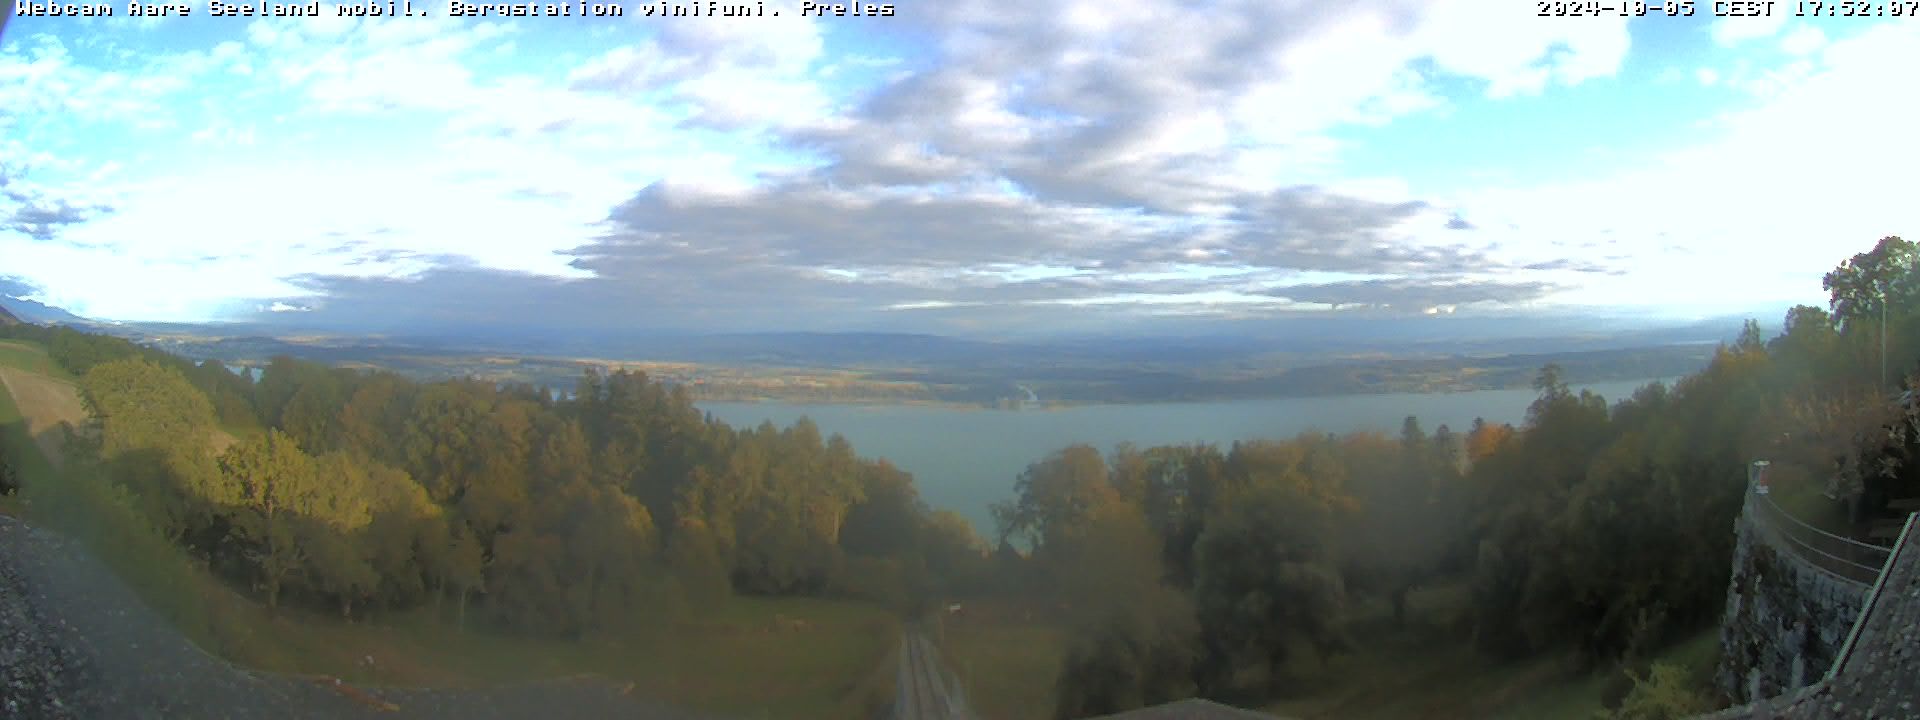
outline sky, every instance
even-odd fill
[[[646,17],[647,3],[625,3],[626,17],[451,17],[444,1],[418,0],[419,17],[340,18],[327,0],[320,18],[210,17],[204,0],[186,17],[77,18],[15,17],[0,38],[0,279],[10,294],[111,321],[259,321],[373,331],[481,325],[612,332],[649,329],[900,330],[986,335],[1017,329],[1123,330],[1349,313],[1354,317],[1548,314],[1684,318],[1824,302],[1819,275],[1886,235],[1920,232],[1914,168],[1920,167],[1920,19],[1794,17],[1795,3],[1778,3],[1771,17],[1715,18],[1714,3],[1696,3],[1694,17],[1535,17],[1535,4],[1457,0],[1373,2],[897,1],[892,16],[803,16],[799,2],[748,3],[754,17]]]

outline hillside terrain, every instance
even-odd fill
[[[196,648],[81,545],[8,516],[0,516],[0,663],[0,705],[9,717],[78,718],[115,717],[221,717],[370,718],[403,716],[425,718],[539,717],[560,706],[572,717],[692,719],[696,714],[635,698],[629,688],[594,680],[553,681],[482,690],[439,690],[354,687],[327,676],[303,677],[241,670]]]
[[[551,707],[577,708],[584,717],[696,717],[708,712],[749,715],[780,707],[783,717],[837,717],[886,695],[894,634],[887,610],[848,603],[731,597],[651,638],[609,637],[590,644],[468,632],[409,615],[357,622],[296,610],[274,611],[208,573],[208,568],[161,542],[118,500],[126,497],[61,467],[37,440],[66,437],[66,427],[89,427],[72,377],[36,343],[0,340],[0,374],[34,393],[0,392],[0,457],[20,469],[27,491],[0,503],[0,636],[8,639],[0,663],[0,716],[64,717],[228,716],[357,717],[394,705],[411,717],[531,717]],[[221,455],[238,440],[217,428],[208,435],[207,449]]]
[[[824,336],[838,343],[831,352],[811,341],[737,339],[653,350],[625,359],[603,356],[559,356],[474,350],[378,338],[215,336],[192,332],[129,332],[129,338],[188,357],[219,360],[230,367],[259,369],[280,354],[339,367],[392,371],[418,381],[466,377],[570,389],[584,371],[633,371],[686,388],[697,401],[770,401],[804,403],[933,403],[975,406],[1012,406],[1037,396],[1044,405],[1144,403],[1384,393],[1458,392],[1526,387],[1540,365],[1558,363],[1573,383],[1588,383],[1679,376],[1702,368],[1712,356],[1713,344],[1689,343],[1579,349],[1555,352],[1513,352],[1514,346],[1468,352],[1465,346],[1404,352],[1303,353],[1260,350],[1262,343],[1250,340],[1234,348],[1168,346],[1154,350],[972,343],[910,337]],[[730,357],[717,350],[736,345],[742,352]],[[950,346],[958,348],[952,356],[938,353]]]
[[[48,460],[57,465],[64,458],[65,426],[80,428],[88,417],[76,388],[46,361],[44,354],[23,343],[0,340],[0,355],[9,356],[13,363],[0,363],[0,389],[4,389],[21,413],[25,430]],[[29,371],[36,359],[41,366],[42,372]]]

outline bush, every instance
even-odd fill
[[[1200,630],[1191,604],[1182,593],[1160,585],[1123,604],[1107,608],[1073,628],[1057,682],[1056,717],[1074,718],[1113,713],[1166,702],[1193,694],[1193,670],[1199,654]]]
[[[1608,720],[1676,720],[1705,713],[1712,709],[1712,701],[1695,686],[1684,666],[1659,661],[1653,665],[1649,673],[1644,677],[1629,673],[1634,686],[1615,711],[1601,713],[1596,717]]]

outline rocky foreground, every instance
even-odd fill
[[[600,717],[677,719],[694,717],[686,711],[636,699],[605,683],[558,681],[484,690],[442,690],[344,687],[329,681],[246,671],[211,656],[190,643],[77,543],[0,515],[0,717],[15,718],[447,718]]]

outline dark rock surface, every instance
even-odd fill
[[[246,671],[214,657],[190,643],[78,543],[0,515],[0,717],[13,718],[531,718],[691,718],[690,712],[634,698],[606,682],[554,681],[481,690],[449,690],[343,687],[330,681]]]

